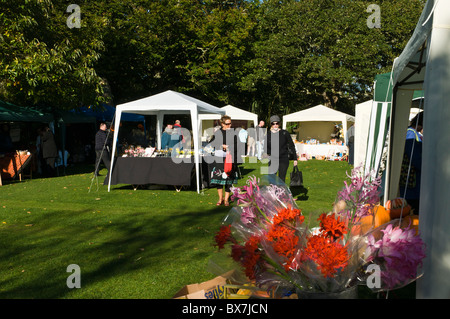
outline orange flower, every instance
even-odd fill
[[[347,228],[344,222],[338,217],[337,218],[334,213],[329,215],[325,214],[321,214],[318,220],[320,220],[320,226],[322,230],[325,234],[325,236],[329,236],[333,238],[335,240],[343,237],[343,235],[347,233]]]
[[[284,209],[279,210],[277,215],[273,217],[273,224],[279,224],[285,221],[292,222],[293,222],[297,220],[301,223],[303,223],[304,219],[304,217],[301,213],[301,211],[302,210],[289,207]]]
[[[324,277],[332,277],[338,270],[347,266],[349,257],[348,255],[347,246],[344,246],[337,242],[333,241],[326,237],[319,235],[309,237],[307,245],[303,253],[302,258],[303,260],[310,259],[316,263],[318,268],[322,273]]]
[[[298,243],[299,239],[296,233],[295,229],[287,227],[283,225],[273,225],[269,231],[266,236],[267,240],[271,243],[271,245],[274,250],[279,256],[284,258],[284,268],[288,271],[293,261],[298,250]]]

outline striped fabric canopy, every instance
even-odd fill
[[[392,73],[384,73],[376,76],[374,86],[374,98],[372,105],[369,127],[364,170],[365,174],[371,173],[374,178],[382,173],[385,169],[386,158],[387,154],[389,127],[391,118],[392,96],[393,87]],[[414,91],[414,98],[418,98],[423,97],[423,91]]]

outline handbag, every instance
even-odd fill
[[[303,185],[303,178],[302,173],[298,168],[298,166],[294,166],[293,170],[290,175],[290,187],[302,187]]]
[[[224,171],[227,175],[228,174],[232,171],[232,156],[230,152],[227,152],[226,155],[224,165]]]

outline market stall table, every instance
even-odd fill
[[[151,184],[181,186],[190,186],[195,160],[177,163],[171,157],[157,157],[153,158],[149,157],[119,157],[116,160],[111,177],[111,185],[123,184],[140,185]],[[108,185],[108,177],[106,177],[103,185]]]
[[[324,157],[324,158],[328,157],[333,156],[338,153],[344,154],[348,154],[348,147],[344,145],[332,144],[309,144],[295,143],[296,149],[298,155],[306,154],[312,157]]]

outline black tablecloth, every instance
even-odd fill
[[[115,164],[112,172],[111,181],[111,185],[123,184],[140,185],[150,184],[184,186],[191,186],[191,181],[192,173],[194,166],[194,160],[190,163],[180,162],[182,163],[176,163],[169,157],[157,157],[153,158],[137,157],[120,157],[115,160]],[[108,178],[105,178],[104,184],[108,185]]]
[[[123,184],[140,185],[150,184],[184,186],[189,186],[196,183],[192,178],[195,174],[195,165],[194,158],[184,159],[173,159],[169,157],[157,157],[153,158],[139,157],[118,157],[115,161],[111,179],[111,185]],[[201,163],[200,166],[201,182],[205,188],[211,187],[210,182],[212,169],[215,167],[223,169],[224,161],[222,157],[205,156],[200,158]],[[108,185],[108,177],[104,180],[104,185]]]

